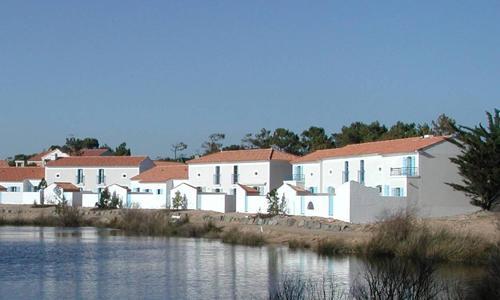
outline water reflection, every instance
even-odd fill
[[[76,228],[0,227],[0,295],[4,298],[79,299],[140,298],[185,299],[264,299],[285,274],[299,274],[319,279],[333,275],[339,283],[348,288],[357,268],[357,260],[350,258],[329,259],[320,257],[309,251],[292,252],[285,248],[266,247],[258,248],[225,245],[217,241],[200,239],[132,237],[116,235],[113,231],[91,228]]]

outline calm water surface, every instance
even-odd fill
[[[283,247],[264,247],[260,248],[226,245],[217,241],[201,239],[130,237],[113,235],[109,230],[92,228],[0,227],[0,299],[118,299],[254,299],[264,299],[282,277],[299,274],[320,280],[324,277],[335,276],[337,283],[347,289],[357,274],[360,263],[353,258],[323,258],[310,251],[291,251]]]

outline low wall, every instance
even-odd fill
[[[164,195],[158,195],[150,193],[132,193],[128,195],[128,202],[130,207],[145,209],[159,209],[166,208],[166,200]],[[125,206],[125,201],[124,204]]]
[[[98,194],[96,193],[82,193],[81,202],[82,207],[93,208],[98,201]]]
[[[238,212],[253,213],[267,213],[268,205],[268,199],[264,196],[257,195],[253,196],[248,196],[247,194],[246,198],[243,196],[238,198],[237,209]]]
[[[40,203],[40,192],[0,192],[0,204],[29,204]]]

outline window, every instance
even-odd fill
[[[258,174],[257,170],[256,172],[255,170],[254,175],[256,175],[257,177]]]
[[[359,177],[358,180],[359,183],[364,184],[365,180],[365,164],[364,160],[360,160],[360,169],[358,177]]]
[[[392,195],[395,197],[401,197],[402,195],[402,188],[396,187],[398,188],[394,188],[392,191]]]
[[[56,173],[55,176],[56,178],[60,178],[60,173]]]
[[[102,188],[98,188],[97,191],[98,194],[100,195],[101,194],[103,189]]]
[[[127,174],[125,173],[123,173],[122,176],[122,178],[127,178]]]
[[[238,183],[238,176],[239,178],[238,170],[238,166],[236,165],[233,166],[232,183],[234,184]]]
[[[135,188],[135,192],[140,192],[140,188]]]
[[[310,201],[307,206],[307,209],[310,210],[314,210],[314,205],[312,201]]]
[[[349,162],[347,161],[345,161],[344,166],[344,170],[342,176],[343,174],[343,183],[344,183],[349,181]]]
[[[144,192],[147,193],[151,193],[151,189],[145,189]]]
[[[77,174],[76,183],[79,184],[83,183],[84,179],[83,169],[77,169]]]
[[[220,166],[216,166],[215,169],[214,180],[214,184],[219,185],[220,183]]]
[[[316,192],[316,188],[314,187],[309,187],[309,191],[312,193],[315,193]]]
[[[157,191],[157,195],[159,195],[163,194],[163,190],[161,189],[157,189],[156,193]]]
[[[9,191],[12,192],[18,192],[19,191],[18,187],[14,186],[13,186],[9,188]]]
[[[98,172],[98,176],[97,180],[98,184],[104,184],[104,180],[105,178],[104,173],[104,169],[99,169]]]
[[[221,189],[220,188],[216,188],[215,191],[216,193],[220,193],[221,191]]]
[[[376,187],[379,194],[383,193],[382,192],[382,186],[381,185],[377,185]]]

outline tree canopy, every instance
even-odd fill
[[[454,158],[449,159],[457,166],[462,179],[462,183],[448,183],[455,189],[465,193],[472,198],[472,204],[487,210],[490,210],[495,201],[500,201],[500,112],[497,108],[493,113],[487,112],[487,126],[485,127],[481,124],[472,128],[464,126],[452,126],[456,133],[455,138],[453,141],[461,150],[461,154]]]

